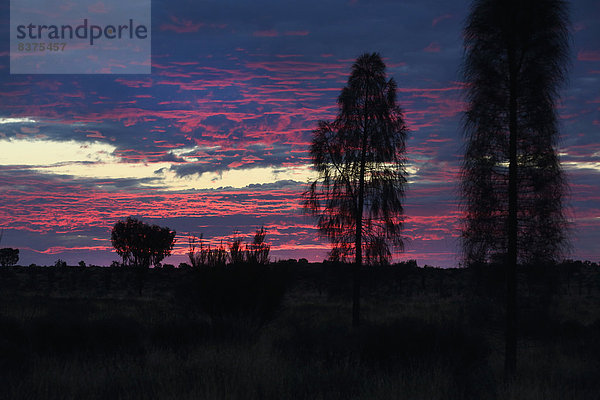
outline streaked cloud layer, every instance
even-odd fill
[[[317,120],[333,118],[337,111],[336,100],[355,58],[363,52],[380,51],[398,85],[398,97],[411,131],[408,146],[410,184],[406,200],[406,252],[396,255],[398,259],[417,258],[421,264],[457,265],[459,214],[456,182],[462,149],[461,114],[465,107],[460,79],[461,27],[468,11],[468,2],[403,1],[203,2],[174,0],[153,2],[152,21],[153,58],[151,75],[8,75],[8,42],[2,42],[0,69],[0,215],[4,232],[2,245],[22,248],[22,263],[52,263],[56,258],[106,264],[117,257],[111,253],[109,228],[119,219],[132,215],[178,230],[177,254],[184,254],[187,233],[202,234],[216,243],[227,240],[236,229],[248,238],[255,227],[265,224],[275,257],[323,259],[329,246],[317,236],[312,219],[302,215],[299,197],[310,174],[308,148]],[[599,179],[600,175],[600,56],[600,5],[590,0],[572,3],[573,61],[569,85],[563,90],[560,107],[562,138],[559,151],[572,189],[569,212],[573,225],[573,257],[599,261],[597,244],[600,239]],[[7,4],[1,7],[1,32],[7,38],[9,11]],[[184,261],[182,255],[166,262]]]

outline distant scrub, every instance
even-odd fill
[[[188,256],[191,267],[195,268],[204,267],[222,267],[228,264],[237,264],[246,263],[264,265],[270,263],[270,245],[265,240],[267,230],[263,226],[256,230],[251,244],[246,244],[244,249],[243,241],[238,232],[234,232],[233,241],[228,244],[229,252],[222,242],[217,247],[211,248],[210,244],[205,247],[202,233],[199,237],[191,236],[188,237]]]

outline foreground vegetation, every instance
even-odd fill
[[[519,276],[520,333],[518,377],[509,385],[503,383],[503,272],[493,265],[470,269],[417,268],[414,263],[366,269],[363,274],[364,325],[357,329],[351,328],[351,271],[344,265],[286,262],[264,266],[236,265],[225,268],[136,270],[132,268],[68,267],[0,267],[0,398],[91,399],[289,399],[591,399],[600,393],[597,372],[600,362],[600,267],[590,263],[569,263],[554,267],[521,269]]]

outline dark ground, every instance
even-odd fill
[[[285,262],[263,267],[242,266],[198,271],[161,268],[145,271],[124,268],[78,267],[0,267],[0,399],[463,399],[600,399],[600,266],[590,263],[573,262],[551,267],[522,267],[519,277],[519,375],[511,385],[503,384],[503,273],[500,267],[486,266],[470,269],[417,268],[412,264],[365,269],[363,279],[363,327],[351,329],[351,276],[349,266]]]

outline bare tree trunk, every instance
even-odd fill
[[[359,233],[362,229],[361,218],[357,222],[356,248],[356,259],[353,268],[353,297],[352,320],[352,327],[360,327],[360,285],[361,277],[360,277],[362,261],[362,235]]]
[[[362,225],[364,201],[364,187],[365,163],[366,151],[365,144],[363,148],[359,181],[358,205],[357,209],[356,230],[355,250],[356,255],[353,273],[353,327],[357,327],[360,326],[360,288],[361,280],[362,258]]]
[[[505,378],[510,379],[516,374],[517,356],[517,249],[518,221],[517,215],[518,207],[517,201],[518,183],[518,166],[517,137],[518,133],[517,114],[517,84],[518,66],[515,60],[514,43],[510,43],[508,52],[510,75],[509,134],[509,166],[508,199],[508,245],[506,261],[506,321],[505,344]]]

